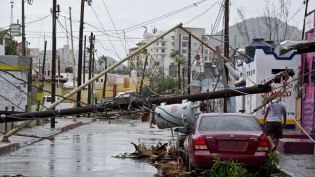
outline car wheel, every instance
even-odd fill
[[[185,166],[186,164],[186,169],[187,171],[191,171],[195,169],[194,168],[191,163],[189,156],[187,156],[186,158],[186,162]]]
[[[189,160],[188,166],[189,168],[188,167],[189,171],[195,170],[194,169],[194,168],[191,163],[190,159]]]

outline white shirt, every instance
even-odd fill
[[[276,101],[274,100],[269,103],[268,103],[267,107],[271,108],[269,110],[269,111],[267,119],[268,122],[281,122],[282,120],[282,115],[284,109],[285,111],[285,107],[283,103],[284,102],[278,101]]]

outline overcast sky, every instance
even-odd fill
[[[112,57],[117,60],[126,56],[128,48],[134,47],[136,43],[140,41],[145,30],[142,26],[146,26],[147,30],[151,31],[155,28],[159,30],[167,30],[181,22],[188,27],[195,27],[206,28],[206,33],[211,33],[211,28],[214,24],[219,11],[222,0],[126,0],[93,0],[91,7],[85,4],[85,12],[84,21],[86,21],[84,34],[88,36],[92,31],[96,36],[96,43],[97,55],[107,55]],[[52,0],[34,0],[32,5],[25,3],[26,29],[26,38],[30,43],[29,48],[43,48],[44,44],[44,35],[48,43],[48,50],[51,50],[51,24],[52,18],[50,15],[50,10],[52,6]],[[57,48],[67,45],[66,30],[66,23],[68,31],[70,31],[69,16],[69,7],[72,8],[74,39],[74,45],[76,50],[78,47],[80,8],[80,0],[56,0],[60,6],[60,10],[57,27]],[[238,7],[243,9],[247,18],[262,16],[265,4],[264,0],[231,0],[230,15],[230,25],[236,24],[237,18],[236,11]],[[288,24],[296,26],[300,29],[302,29],[305,6],[302,0],[291,0],[290,12],[289,16],[290,20]],[[9,27],[11,16],[11,0],[1,0],[0,5],[1,16],[0,17],[0,27],[5,29]],[[14,0],[13,13],[13,22],[21,21],[21,0]],[[309,11],[315,9],[315,0],[310,0],[309,5]],[[137,25],[152,19],[153,23]],[[269,0],[277,5],[279,0]],[[21,42],[21,37],[16,39]],[[120,39],[124,37],[124,34],[127,39]],[[219,28],[222,29],[222,22]],[[158,19],[156,17],[164,17]],[[109,37],[105,33],[110,35]]]

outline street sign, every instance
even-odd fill
[[[21,25],[19,24],[11,24],[10,26],[10,30],[11,36],[21,36]]]

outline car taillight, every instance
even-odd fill
[[[207,149],[207,147],[205,139],[203,137],[199,137],[195,139],[194,142],[194,148],[196,149],[203,150]]]
[[[258,151],[268,151],[269,149],[269,143],[268,139],[264,136],[260,138],[259,144],[257,150]]]

